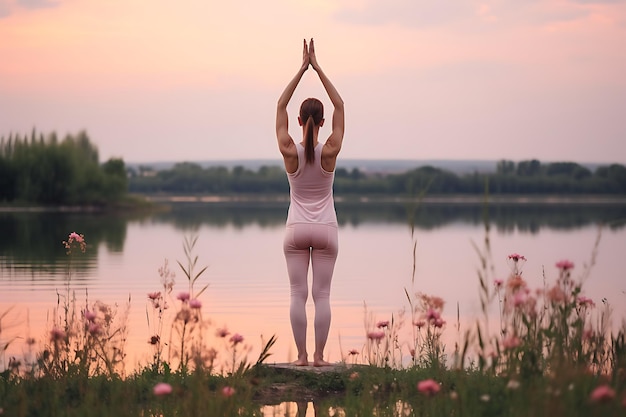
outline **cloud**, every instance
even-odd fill
[[[353,4],[342,7],[336,13],[336,18],[341,21],[349,23],[371,25],[400,24],[404,26],[415,27],[435,26],[447,24],[460,19],[471,17],[475,15],[475,8],[474,3],[468,0],[457,0],[452,2],[436,1],[392,0],[384,1],[367,0],[357,5]]]
[[[31,9],[50,8],[58,6],[60,3],[60,1],[48,0],[16,0],[16,4],[24,8]]]
[[[626,3],[626,0],[570,0],[575,3],[586,4],[611,4],[622,3]]]
[[[537,3],[534,5],[529,5],[522,9],[516,10],[514,9],[510,11],[510,18],[515,20],[515,14],[518,13],[524,21],[533,25],[542,25],[569,22],[585,18],[589,15],[590,11],[562,3],[548,4]]]
[[[0,19],[1,19],[10,15],[11,13],[11,9],[9,6],[8,2],[4,1],[0,1]]]
[[[499,30],[505,27],[546,25],[571,22],[589,17],[593,11],[591,6],[598,5],[610,6],[626,3],[626,0],[570,0],[563,2],[554,2],[542,0],[521,1],[517,0],[503,0],[495,2],[472,0],[441,1],[433,0],[389,0],[385,2],[374,0],[350,1],[336,10],[335,18],[342,23],[370,26],[397,25],[417,29],[443,27],[450,30],[472,31],[486,29],[479,24],[486,22],[493,24],[492,29]]]
[[[13,14],[16,9],[26,9],[31,10],[51,8],[57,7],[62,2],[59,0],[0,0],[0,19],[6,18]]]
[[[9,0],[0,0],[0,19],[7,17],[11,14],[11,5]]]

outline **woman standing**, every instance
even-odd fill
[[[313,38],[308,45],[304,39],[302,64],[295,77],[291,80],[278,100],[276,120],[276,132],[279,149],[283,157],[290,186],[290,204],[286,224],[284,251],[290,283],[290,320],[298,354],[296,365],[308,365],[308,356],[306,348],[306,334],[307,330],[306,303],[308,296],[308,271],[310,262],[313,276],[312,293],[315,308],[315,350],[313,356],[313,366],[330,365],[322,358],[329,332],[331,316],[329,297],[333,272],[338,250],[338,229],[333,196],[333,184],[336,161],[342,145],[344,130],[344,104],[339,94],[317,62]],[[288,119],[287,106],[298,84],[310,65],[316,72],[334,107],[332,118],[332,132],[323,144],[318,141],[319,128],[324,124],[323,104],[315,98],[306,99],[301,105],[298,120],[302,130],[302,140],[297,144],[288,133]]]

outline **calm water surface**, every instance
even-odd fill
[[[169,211],[140,216],[52,213],[0,213],[0,308],[1,320],[0,347],[9,340],[14,340],[0,359],[0,368],[5,367],[9,357],[23,355],[27,336],[42,341],[52,325],[58,295],[67,292],[67,285],[84,307],[85,299],[118,305],[120,312],[130,298],[126,367],[133,368],[150,360],[147,292],[162,290],[158,270],[166,260],[177,278],[173,294],[188,290],[188,282],[177,263],[187,264],[182,243],[188,236],[198,236],[194,252],[198,257],[198,268],[209,266],[195,287],[210,286],[201,297],[203,316],[211,319],[210,333],[223,326],[242,335],[251,348],[248,358],[256,361],[263,340],[275,335],[279,338],[269,362],[287,362],[295,356],[288,316],[289,290],[281,243],[287,206],[266,204],[217,205],[213,204],[177,204]],[[428,205],[417,210],[413,237],[405,206],[338,205],[340,249],[331,294],[333,317],[326,355],[330,361],[340,361],[350,349],[362,349],[365,343],[365,319],[388,320],[408,305],[405,290],[439,296],[445,299],[446,341],[449,348],[457,341],[456,312],[458,302],[462,331],[481,315],[478,294],[479,257],[474,246],[482,247],[486,234],[481,206]],[[554,264],[563,258],[575,262],[575,276],[590,265],[598,236],[597,257],[583,291],[600,305],[605,298],[615,309],[614,322],[626,317],[626,283],[623,260],[626,247],[626,208],[619,206],[558,206],[495,206],[489,208],[491,257],[495,269],[489,280],[508,276],[507,255],[516,251],[528,258],[522,273],[533,288],[542,288],[545,279],[550,282],[558,275]],[[74,258],[70,282],[67,275],[68,258],[61,243],[73,231],[84,234],[89,246],[86,255]],[[413,238],[416,242],[416,272],[413,280]],[[312,356],[312,332],[309,328],[309,349]],[[313,306],[309,300],[309,313],[312,320]]]

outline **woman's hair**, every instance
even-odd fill
[[[305,157],[307,163],[312,163],[315,157],[313,139],[314,126],[319,125],[323,119],[324,111],[322,102],[314,98],[307,98],[301,105],[299,114],[300,120],[304,123],[305,141]]]

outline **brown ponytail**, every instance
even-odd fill
[[[306,120],[305,127],[304,132],[305,130],[305,158],[307,163],[313,163],[315,158],[313,130],[314,124],[313,116],[309,115],[308,119]]]
[[[318,100],[314,98],[307,98],[302,104],[300,108],[300,120],[305,122],[304,123],[305,155],[306,163],[313,163],[315,159],[314,146],[314,126],[320,125],[323,119],[323,104]]]

